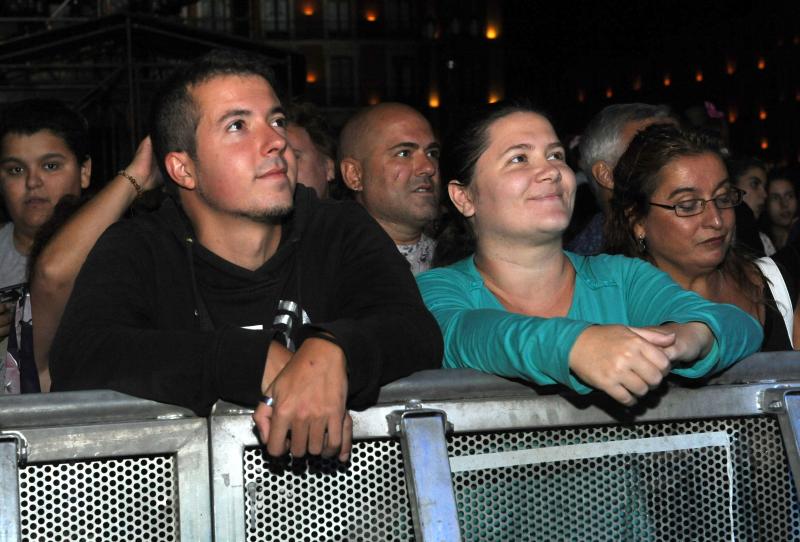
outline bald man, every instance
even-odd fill
[[[354,193],[354,197],[385,230],[408,261],[414,274],[427,270],[430,266],[436,242],[424,234],[425,227],[438,216],[440,183],[439,168],[440,146],[427,120],[416,110],[406,105],[397,103],[385,103],[360,110],[345,124],[340,136],[340,167],[343,183]]]

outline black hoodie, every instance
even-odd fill
[[[291,347],[299,346],[311,331],[324,330],[334,335],[347,356],[349,408],[364,408],[374,403],[381,385],[419,370],[440,367],[443,345],[438,325],[424,306],[407,263],[386,234],[359,205],[352,202],[318,201],[310,189],[297,185],[294,211],[283,224],[281,242],[274,256],[254,272],[234,265],[194,242],[191,225],[179,206],[169,200],[155,213],[112,225],[99,239],[80,272],[53,343],[50,366],[54,391],[107,388],[154,400],[188,407],[204,416],[218,398],[254,407],[261,395],[260,384],[270,341],[277,336]],[[262,331],[242,328],[263,325]]]

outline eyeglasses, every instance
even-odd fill
[[[716,208],[720,210],[735,207],[742,203],[744,194],[747,192],[731,186],[728,191],[714,198],[708,199],[691,199],[682,201],[674,205],[669,205],[657,203],[650,201],[649,204],[655,206],[667,209],[673,210],[678,217],[688,217],[697,215],[703,213],[708,203],[713,202]]]

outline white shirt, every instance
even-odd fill
[[[0,230],[0,288],[24,282],[26,281],[27,256],[21,254],[17,250],[14,244],[13,235],[14,228],[12,222],[7,222]]]
[[[434,251],[436,244],[435,240],[422,234],[420,238],[416,243],[408,245],[396,245],[400,253],[406,258],[410,265],[413,276],[430,269]]]

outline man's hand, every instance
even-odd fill
[[[0,340],[5,339],[9,335],[12,321],[12,314],[13,304],[0,303]]]
[[[338,454],[339,461],[348,461],[352,445],[352,420],[346,410],[347,386],[346,362],[344,354],[340,347],[324,339],[310,338],[305,341],[274,380],[266,387],[265,394],[274,398],[274,404],[271,408],[259,403],[253,416],[261,439],[267,446],[268,453],[273,456],[282,456],[290,449],[293,456],[302,458],[306,453],[328,457]]]
[[[569,360],[570,369],[589,386],[603,391],[619,402],[629,407],[637,402],[637,398],[642,396],[659,385],[670,369],[670,359],[664,350],[675,343],[676,337],[674,333],[665,333],[655,329],[635,328],[618,325],[596,325],[588,328],[579,335],[570,353]]]

